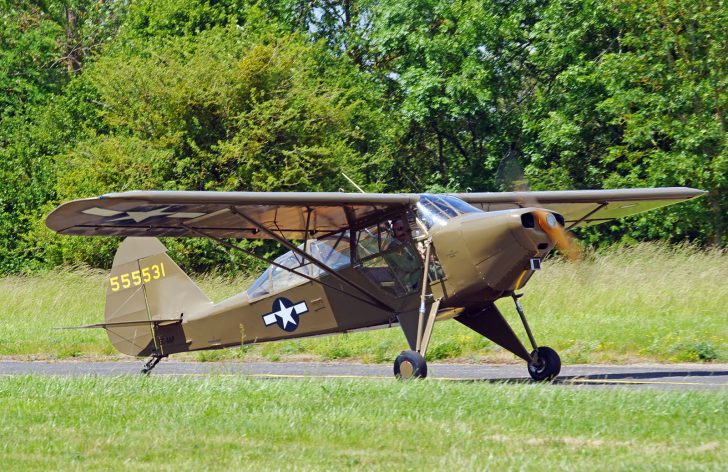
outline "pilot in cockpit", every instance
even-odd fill
[[[396,219],[391,222],[391,232],[393,239],[391,242],[390,250],[386,252],[384,256],[388,264],[404,287],[406,292],[410,292],[416,290],[421,274],[421,263],[412,247],[409,243],[411,239],[410,228],[402,219]]]

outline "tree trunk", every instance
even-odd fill
[[[77,41],[76,35],[77,23],[77,16],[75,12],[68,7],[66,10],[66,56],[65,58],[68,72],[71,74],[75,74],[79,72],[81,68],[81,52],[80,45]]]

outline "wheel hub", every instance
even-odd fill
[[[400,364],[400,373],[401,377],[407,379],[412,377],[414,373],[414,367],[410,361],[406,360]]]
[[[537,372],[541,372],[545,369],[546,365],[545,362],[536,355],[534,355],[532,361],[528,363],[528,367],[530,371]]]

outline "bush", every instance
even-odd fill
[[[449,340],[438,344],[428,349],[426,357],[428,361],[441,360],[441,359],[456,358],[460,356],[462,352],[462,346],[457,341]]]

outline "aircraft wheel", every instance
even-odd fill
[[[427,378],[427,366],[424,357],[415,351],[407,350],[409,351],[404,351],[395,359],[394,366],[394,373],[395,377],[401,380],[406,380],[410,379],[423,378]]]
[[[531,353],[532,356],[537,355],[538,363],[530,362],[529,361],[528,368],[529,373],[533,379],[537,381],[552,380],[557,377],[560,372],[561,366],[560,358],[556,351],[546,346],[541,346]]]

